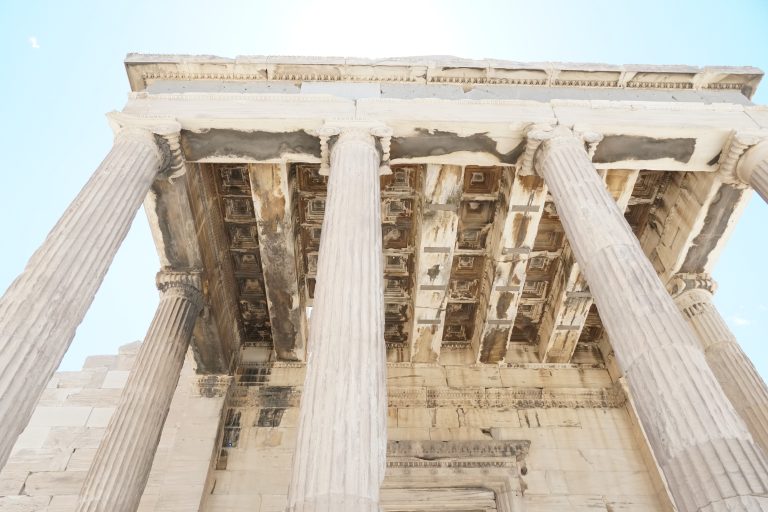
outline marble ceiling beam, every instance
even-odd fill
[[[248,167],[258,232],[260,257],[275,352],[279,360],[305,360],[306,352],[306,335],[307,331],[305,305],[299,292],[292,196],[288,173],[288,166],[284,164],[253,164]]]
[[[566,238],[558,268],[552,280],[552,290],[538,331],[539,347],[539,355],[541,362],[564,363],[570,362],[585,324],[593,300],[586,281],[575,259],[569,243]],[[612,170],[605,175],[606,187],[623,212],[627,208],[638,175],[638,170]]]
[[[478,321],[481,326],[475,342],[475,361],[483,363],[496,363],[504,360],[526,280],[526,271],[529,258],[543,213],[547,190],[543,180],[536,175],[505,168],[506,178],[501,181],[507,183],[507,187],[502,190],[501,206],[500,210],[503,214],[501,228],[495,239],[490,241],[490,253],[492,276],[488,287],[486,307],[480,311]]]
[[[456,245],[459,216],[458,211],[461,198],[463,178],[463,170],[461,166],[439,165],[431,164],[426,166],[418,243],[416,256],[415,287],[413,302],[414,320],[410,337],[410,360],[416,363],[438,362],[441,350],[447,299],[447,290],[451,275],[454,249]]]

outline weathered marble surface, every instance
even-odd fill
[[[0,433],[0,468],[4,465],[17,438],[29,421],[37,400],[64,356],[112,261],[165,158],[157,145],[154,134],[147,130],[127,129],[119,132],[110,152],[49,234],[42,246],[31,257],[25,269],[11,285],[0,300]]]
[[[288,509],[293,512],[379,512],[379,487],[383,478],[386,448],[386,404],[382,240],[379,171],[380,157],[371,134],[362,129],[345,129],[331,151],[330,173],[318,265],[317,278],[308,345],[309,355],[299,422],[297,448],[294,455],[293,472],[288,498]]]
[[[737,511],[768,510],[768,463],[714,377],[698,344],[648,260],[617,205],[605,188],[586,152],[583,139],[563,126],[550,131],[532,131],[530,136],[543,142],[536,160],[536,167],[549,187],[575,255],[584,272],[620,365],[623,369],[654,453],[668,481],[677,505],[681,511]]]
[[[115,412],[111,418],[82,487],[77,508],[78,512],[136,512],[149,476],[157,447],[189,344],[196,319],[203,305],[200,278],[197,273],[163,271],[158,274],[157,283],[161,297],[156,313],[141,347],[134,367],[129,376]]]
[[[768,454],[768,388],[719,313],[711,300],[716,285],[709,275],[685,275],[677,275],[668,285],[675,301],[699,340],[709,366],[729,399],[746,424],[755,441],[762,449],[764,454]]]

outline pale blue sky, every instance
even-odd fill
[[[361,56],[376,57],[437,54],[530,61],[558,61],[657,64],[722,65],[753,65],[768,70],[768,1],[647,0],[637,1],[401,1],[223,1],[20,1],[0,0],[0,105],[0,149],[4,162],[0,177],[0,235],[3,241],[0,257],[0,290],[5,290],[109,149],[112,135],[102,114],[122,107],[129,89],[122,61],[127,52],[209,54],[225,56],[267,54]],[[145,217],[141,211],[62,364],[62,369],[78,369],[86,355],[114,353],[119,345],[142,338],[158,302],[153,280],[158,264]],[[765,340],[768,329],[768,228],[768,207],[756,196],[748,207],[716,269],[715,276],[721,285],[715,302],[762,374],[768,377],[768,351]],[[755,98],[757,103],[768,104],[768,80]]]

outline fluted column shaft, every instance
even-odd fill
[[[383,265],[379,171],[380,157],[368,132],[349,130],[342,133],[332,150],[328,188],[319,254],[317,280],[308,343],[309,355],[301,405],[298,438],[288,499],[288,510],[292,512],[371,512],[379,510],[379,488],[384,474],[386,450],[386,407],[384,321],[383,312]]]
[[[768,511],[768,464],[710,370],[692,333],[643,252],[638,241],[590,161],[582,141],[565,128],[558,128],[548,134],[536,134],[545,139],[537,155],[536,166],[548,186],[577,260],[583,269],[619,363],[625,375],[652,448],[667,479],[680,512],[699,511]]]
[[[764,140],[748,150],[739,162],[737,167],[736,176],[745,183],[752,187],[762,198],[764,201],[768,202],[768,140]]]
[[[77,512],[136,512],[148,478],[159,439],[168,413],[197,317],[202,307],[199,278],[196,274],[180,272],[160,272],[157,280],[161,295],[160,302],[115,411],[108,425],[80,493]]]
[[[746,424],[754,439],[761,448],[764,454],[768,454],[768,388],[719,313],[712,301],[715,283],[708,275],[679,275],[674,278],[668,286],[676,303],[696,335],[711,369],[729,399]]]
[[[111,263],[163,162],[163,156],[157,145],[153,134],[145,130],[127,129],[116,136],[112,149],[52,230],[42,245],[29,260],[24,270],[11,285],[0,300],[0,432],[0,468],[4,465],[18,436],[27,425],[40,395],[64,356]]]

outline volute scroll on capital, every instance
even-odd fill
[[[334,147],[344,143],[356,141],[370,145],[372,150],[378,152],[375,141],[378,139],[381,149],[381,164],[379,170],[380,175],[391,174],[390,161],[390,155],[391,139],[393,132],[391,128],[379,122],[361,121],[347,121],[343,122],[328,122],[313,133],[320,138],[321,163],[319,174],[325,176],[329,176],[330,166],[330,138],[337,137]]]
[[[157,151],[160,163],[158,174],[160,178],[166,178],[170,181],[183,175],[185,171],[185,164],[180,143],[181,125],[175,119],[161,118],[141,118],[118,112],[109,112],[107,117],[116,139],[124,137],[134,138],[150,144]]]
[[[669,281],[667,285],[667,289],[673,297],[681,294],[686,291],[697,289],[706,291],[713,295],[717,289],[717,284],[710,274],[704,273],[680,273],[674,275]]]
[[[711,302],[713,296],[717,288],[717,284],[709,274],[703,273],[681,273],[673,276],[667,283],[667,290],[678,306],[684,309],[699,304]]]
[[[723,182],[733,185],[744,187],[748,187],[748,182],[739,174],[738,169],[741,165],[745,154],[754,146],[760,142],[762,138],[760,134],[754,133],[733,131],[728,138],[721,152],[718,164],[718,173]]]
[[[563,125],[532,124],[526,132],[526,145],[518,167],[520,175],[540,174],[536,166],[545,157],[542,153],[564,144],[583,144],[586,155],[591,161],[594,156],[597,146],[603,140],[603,135],[584,126],[576,125],[571,128]]]
[[[203,294],[202,271],[196,269],[190,270],[183,270],[161,269],[156,276],[156,285],[162,296],[173,295],[181,296],[199,306],[203,306]]]
[[[768,134],[763,133],[759,135],[749,135],[745,136],[748,142],[754,141],[754,143],[745,150],[737,163],[734,174],[741,181],[751,186],[755,184],[753,180],[753,175],[759,167],[765,177],[765,169],[768,168]]]

